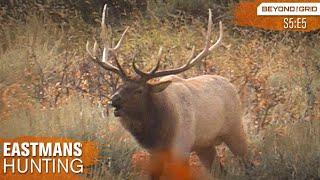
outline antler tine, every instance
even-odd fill
[[[122,34],[121,37],[118,42],[116,46],[113,48],[109,48],[109,46],[107,42],[107,38],[106,36],[107,30],[105,21],[107,5],[105,4],[103,11],[102,18],[101,26],[102,30],[102,36],[104,40],[104,47],[105,45],[104,52],[105,53],[104,56],[103,61],[106,62],[107,62],[108,54],[110,49],[112,51],[114,56],[116,65],[120,75],[125,78],[127,77],[122,67],[121,66],[115,53],[120,47],[125,36],[127,31],[128,31],[129,27],[128,26]]]
[[[155,67],[151,70],[149,74],[155,73],[159,68],[160,64],[160,63],[162,56],[163,47],[161,46],[159,49],[159,51],[157,57],[157,63]]]
[[[132,65],[134,70],[140,77],[145,78],[149,76],[149,74],[142,71],[136,66],[136,59],[134,58],[132,62]]]
[[[104,43],[108,42],[107,41],[107,30],[105,21],[106,17],[107,4],[105,4],[103,10],[102,14],[101,27],[101,37]]]
[[[109,50],[113,50],[111,51],[113,52],[119,48],[128,29],[128,26],[122,35],[116,47],[114,48],[109,48],[109,46],[107,36],[107,29],[105,21],[106,21],[106,12],[107,6],[105,3],[102,14],[101,29],[101,35],[100,35],[103,42],[103,52],[101,62],[97,57],[97,53],[98,45],[96,41],[95,42],[93,47],[93,51],[90,50],[89,45],[89,41],[87,41],[86,48],[87,53],[88,53],[92,60],[106,70],[112,71],[113,72],[119,74],[121,78],[126,79],[128,78],[125,73],[121,67],[115,54],[113,54],[115,58],[116,64],[116,66],[115,66],[108,62],[109,52]]]
[[[212,13],[210,8],[209,10],[208,25],[207,29],[206,40],[205,48],[206,50],[209,49],[210,45],[210,39],[212,28]]]
[[[97,57],[97,47],[98,49],[97,45],[98,47],[96,40],[93,47],[93,51],[91,51],[89,46],[90,46],[89,40],[88,42],[87,40],[86,46],[86,50],[89,55],[92,59],[97,59],[96,55]]]
[[[86,46],[86,50],[89,55],[92,59],[96,59],[96,58],[91,51],[89,47],[89,41],[87,41]]]
[[[120,47],[127,31],[128,31],[129,27],[128,26],[122,34],[121,37],[118,42],[117,44],[114,48],[110,48],[107,50],[111,50],[112,54],[114,55],[116,66],[117,66],[120,73],[120,75],[121,73],[123,77],[127,78],[127,74],[126,76],[125,72],[121,66],[119,62],[117,57],[116,52]]]
[[[209,21],[207,35],[207,39],[205,47],[202,52],[197,55],[194,59],[192,59],[190,63],[191,67],[192,67],[194,63],[195,63],[199,60],[200,60],[206,56],[207,56],[209,52],[210,52],[217,47],[221,43],[223,35],[223,30],[222,23],[220,20],[219,25],[219,37],[217,41],[211,46],[210,45],[211,26],[210,21],[212,22],[210,17]],[[209,15],[211,11],[209,9]]]
[[[93,48],[93,54],[96,58],[97,55],[98,47],[97,41],[95,40]]]
[[[193,46],[192,49],[191,53],[186,65],[189,65],[193,59],[195,55],[195,46]]]
[[[115,51],[119,49],[125,36],[127,31],[128,31],[129,27],[130,26],[126,27],[126,28],[122,34],[120,39],[119,40],[117,44],[114,48],[113,48],[109,50]]]
[[[162,45],[159,49],[159,51],[157,57],[157,64],[147,73],[140,70],[136,65],[136,61],[137,60],[133,59],[132,65],[135,72],[141,77],[145,79],[150,79],[155,72],[159,69],[160,63],[162,56],[163,48]]]
[[[119,74],[119,69],[108,63],[103,62],[99,60],[98,59],[96,56],[96,52],[95,52],[96,50],[95,49],[96,47],[93,48],[93,52],[90,50],[89,45],[89,41],[87,41],[86,46],[86,50],[89,55],[94,62],[98,64],[103,68],[106,70],[108,70]]]
[[[194,51],[195,53],[195,48],[193,47],[190,58],[187,61],[187,63],[180,67],[175,69],[166,70],[157,72],[159,64],[149,73],[145,73],[138,69],[135,65],[135,63],[133,63],[135,72],[138,74],[142,77],[147,80],[158,77],[169,75],[178,74],[187,70],[191,68],[197,63],[205,57],[222,42],[223,32],[222,22],[219,22],[219,25],[220,31],[218,40],[212,45],[210,47],[210,39],[212,28],[212,14],[211,9],[209,9],[208,26],[208,27],[205,39],[205,44],[204,48],[199,54],[195,56]]]
[[[116,66],[114,66],[110,63],[108,61],[108,55],[109,49],[107,43],[104,43],[103,53],[102,56],[102,60],[101,62],[113,69],[115,69],[117,74],[119,74],[123,79],[127,79],[127,77],[118,60],[116,55],[114,55],[115,60],[116,64]]]
[[[219,30],[220,28],[219,33],[219,37],[217,41],[216,40],[215,44],[212,45],[209,49],[209,51],[211,51],[217,47],[222,41],[223,33],[223,26],[221,20],[219,23]]]

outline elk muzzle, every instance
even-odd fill
[[[114,114],[117,118],[118,117],[121,115],[122,104],[122,100],[121,97],[118,93],[114,93],[116,94],[112,95],[110,103],[111,107],[112,105],[115,109],[114,110]]]

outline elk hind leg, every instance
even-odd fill
[[[247,143],[244,131],[242,128],[233,128],[236,129],[229,134],[223,137],[223,140],[225,143],[229,148],[233,154],[242,158],[245,158],[247,154],[248,149],[247,144]]]
[[[232,130],[231,133],[223,137],[223,140],[230,150],[234,155],[240,158],[240,163],[244,165],[245,169],[248,170],[250,166],[251,166],[247,156],[248,152],[248,148],[247,141],[244,130],[243,130],[242,126],[238,126]]]

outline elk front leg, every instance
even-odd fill
[[[184,179],[186,180],[191,179],[190,174],[188,161],[188,157],[189,156],[185,155],[190,153],[181,153],[181,151],[173,150],[168,150],[164,151],[159,151],[151,154],[151,160],[150,179],[154,180],[158,180],[162,177],[164,177],[167,179]],[[176,153],[179,152],[179,154]]]
[[[192,179],[192,175],[191,170],[189,164],[189,159],[192,145],[193,139],[188,133],[177,133],[176,138],[173,144],[174,144],[171,151],[171,155],[170,164],[168,167],[168,171],[169,179],[183,179],[188,180]]]
[[[166,160],[167,162],[168,157],[165,156],[168,156],[164,153],[166,152],[153,152],[152,154],[151,152],[151,157],[150,162],[151,160],[150,167],[150,179],[153,180],[159,180],[160,178],[163,174],[164,166]]]
[[[210,172],[211,168],[212,165],[215,159],[216,153],[216,151],[214,147],[210,146],[211,147],[200,148],[195,150],[201,162],[208,171]]]

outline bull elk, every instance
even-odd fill
[[[181,78],[175,75],[190,69],[198,63],[218,46],[221,42],[223,34],[222,23],[219,23],[220,33],[218,40],[213,44],[210,43],[210,38],[212,26],[212,18],[211,10],[209,10],[208,26],[204,48],[199,54],[195,55],[195,48],[193,47],[190,57],[184,65],[178,68],[160,71],[159,68],[162,55],[162,47],[159,51],[155,67],[148,72],[144,72],[137,67],[135,60],[131,63],[136,75],[132,76],[128,76],[121,66],[117,59],[116,52],[119,49],[128,30],[127,26],[116,46],[110,47],[107,41],[105,18],[106,6],[104,6],[101,25],[102,30],[101,37],[104,45],[102,59],[97,58],[97,52],[98,46],[96,41],[92,49],[87,42],[86,49],[91,59],[105,70],[114,72],[120,76],[123,82],[111,98],[111,105],[115,108],[114,115],[119,118],[122,125],[130,132],[140,145],[146,149],[151,153],[151,157],[156,154],[155,152],[168,151],[173,153],[175,158],[185,161],[189,156],[190,152],[195,151],[206,168],[210,168],[215,158],[216,154],[215,146],[224,142],[236,156],[245,157],[247,153],[247,144],[245,135],[242,124],[242,120],[241,103],[235,87],[227,80],[221,76],[213,75],[202,75],[186,79]],[[154,78],[161,78],[156,84],[148,81]],[[160,174],[155,173],[151,176],[155,179],[159,178]],[[109,57],[114,57],[115,66],[110,62]]]

